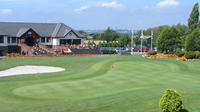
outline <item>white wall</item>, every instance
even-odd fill
[[[59,46],[60,44],[60,39],[55,38],[54,37],[52,41],[54,47],[55,46]]]

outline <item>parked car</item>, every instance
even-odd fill
[[[141,52],[141,48],[137,47],[135,47],[134,49],[133,47],[133,52]],[[143,47],[142,50],[142,52],[147,52],[151,49],[144,47]]]
[[[139,48],[133,48],[133,52],[141,52],[141,49]]]
[[[118,52],[126,52],[129,51],[124,48],[115,48],[115,51]]]
[[[151,49],[147,48],[142,48],[143,53],[144,52],[147,52]]]

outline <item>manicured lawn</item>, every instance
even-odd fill
[[[190,112],[199,112],[200,108],[200,61],[186,62],[178,61],[174,59],[145,59],[140,56],[84,56],[80,57],[52,57],[18,58],[0,59],[0,70],[8,69],[9,68],[20,65],[45,65],[49,66],[62,67],[67,70],[62,72],[34,75],[25,75],[0,78],[0,112],[160,112],[158,105],[160,97],[165,89],[176,89],[183,97],[184,107]]]

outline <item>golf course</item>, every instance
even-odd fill
[[[80,56],[58,57],[32,57],[10,58],[6,58],[0,59],[0,70],[6,70],[13,67],[26,65],[59,67],[65,69],[64,71],[53,73],[29,74],[5,77],[0,77],[0,112],[161,112],[159,108],[159,102],[165,89],[176,89],[182,96],[184,108],[185,109],[190,112],[199,112],[200,108],[200,61],[180,61],[173,58],[166,58],[152,59],[144,58],[140,55],[136,55],[134,56]]]

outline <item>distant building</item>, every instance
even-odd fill
[[[35,46],[36,44],[40,44],[46,46],[51,47],[70,44],[84,44],[83,36],[82,35],[66,25],[62,23],[27,23],[7,22],[0,22],[0,55],[7,55],[5,54],[14,52],[17,53],[21,53],[21,48],[23,44],[26,44],[28,46]]]

